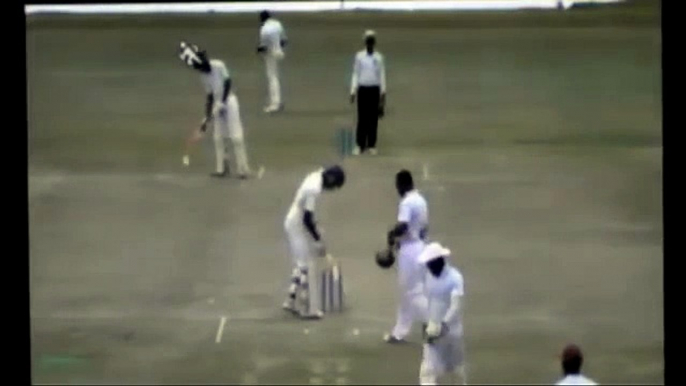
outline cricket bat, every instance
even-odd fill
[[[204,133],[202,129],[208,124],[208,120],[206,117],[202,122],[200,128],[194,128],[191,133],[187,138],[185,142],[183,161],[184,166],[189,166],[190,162],[190,154],[192,149],[195,145],[198,142],[204,137]]]

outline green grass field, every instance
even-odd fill
[[[551,383],[559,378],[558,352],[570,340],[585,348],[587,374],[603,384],[664,384],[663,336],[661,36],[657,1],[636,1],[626,5],[558,11],[439,13],[336,13],[279,15],[292,39],[282,73],[286,112],[270,117],[261,113],[266,94],[264,69],[256,54],[257,15],[157,16],[132,17],[40,16],[27,18],[30,238],[33,379],[35,383],[416,384],[421,353],[419,330],[407,346],[389,347],[380,338],[395,322],[395,274],[377,269],[372,260],[394,218],[398,200],[393,188],[394,174],[403,167],[412,170],[430,205],[432,237],[450,246],[466,281],[466,329],[470,383]],[[349,179],[343,191],[322,197],[320,219],[332,251],[343,263],[349,309],[319,322],[301,322],[281,313],[280,306],[290,271],[281,224],[297,186],[311,169],[337,160],[333,141],[337,129],[354,124],[354,110],[347,97],[353,56],[366,28],[374,28],[388,63],[388,116],[381,122],[379,156],[344,160]],[[181,165],[184,138],[203,116],[203,91],[198,77],[178,60],[175,49],[182,38],[193,41],[227,63],[239,98],[252,165],[266,168],[262,180],[210,180],[213,165],[210,142],[198,148],[188,169]]]

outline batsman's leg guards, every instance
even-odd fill
[[[316,276],[317,271],[315,262],[310,262],[307,267],[302,273],[300,280],[301,280],[301,289],[304,295],[300,297],[302,306],[301,317],[305,319],[320,319],[324,316],[322,312],[319,308],[320,307],[319,298],[319,287]]]
[[[300,284],[301,271],[299,268],[295,268],[292,272],[291,279],[291,283],[289,289],[289,299],[291,299],[295,300],[297,295]]]
[[[464,365],[460,366],[457,366],[453,371],[451,374],[451,384],[454,385],[467,385],[467,375],[466,370]]]
[[[437,385],[437,376],[434,370],[427,362],[428,361],[423,360],[420,366],[419,381],[420,385]]]
[[[236,163],[237,173],[241,176],[247,176],[251,171],[249,165],[245,144],[243,138],[233,138],[231,139],[233,146],[234,154],[236,159]]]
[[[300,276],[301,274],[300,269],[296,268],[292,271],[291,279],[291,283],[289,287],[288,295],[288,299],[293,302],[295,302],[297,298],[299,287],[300,289]]]
[[[311,296],[310,292],[309,267],[301,267],[298,269],[299,273],[298,300],[300,305],[299,309],[300,313],[305,315],[310,313],[310,300]]]
[[[215,149],[216,169],[216,173],[220,174],[224,174],[226,170],[226,161],[227,157],[226,146],[225,140],[220,130],[216,130],[219,128],[215,127],[213,137]]]
[[[282,306],[282,308],[292,313],[298,313],[297,304],[297,299],[298,291],[300,284],[300,270],[296,268],[292,271],[287,297]]]

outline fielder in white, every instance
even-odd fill
[[[387,334],[384,338],[388,343],[395,343],[402,342],[409,333],[414,322],[426,320],[427,302],[423,290],[424,268],[419,261],[419,256],[424,248],[428,225],[428,205],[426,200],[415,188],[411,173],[406,170],[402,170],[396,174],[396,188],[401,198],[396,226],[388,233],[388,246],[397,246],[398,250],[397,256],[399,301],[396,323],[391,334]]]
[[[269,104],[263,109],[267,113],[272,113],[283,110],[284,106],[281,97],[281,90],[279,76],[279,64],[285,57],[284,49],[287,43],[287,37],[284,29],[280,21],[274,19],[268,11],[261,11],[260,16],[261,27],[260,30],[260,42],[257,50],[263,57],[265,63],[269,94]]]
[[[449,264],[448,258],[451,254],[450,250],[437,243],[431,243],[423,251],[419,259],[421,263],[426,264],[427,272],[425,286],[425,293],[428,299],[428,317],[425,330],[425,343],[423,347],[423,358],[420,366],[419,379],[421,385],[436,385],[440,377],[449,376],[451,384],[467,384],[464,360],[464,346],[462,316],[462,299],[464,295],[464,282],[463,277],[459,270]]]
[[[283,305],[284,309],[305,319],[320,319],[324,315],[320,309],[318,283],[316,279],[315,262],[316,257],[322,258],[326,256],[326,251],[321,234],[315,222],[314,215],[317,201],[322,192],[340,189],[345,184],[345,174],[341,166],[333,166],[328,168],[321,168],[309,174],[302,183],[296,193],[294,200],[284,221],[284,228],[292,261],[291,283],[288,292],[288,296]]]
[[[241,178],[247,178],[251,173],[244,141],[243,126],[240,116],[238,99],[231,89],[231,78],[223,61],[214,59],[210,60],[204,50],[199,50],[197,46],[182,42],[180,46],[180,57],[187,65],[201,73],[201,80],[206,93],[205,117],[199,130],[204,133],[209,123],[213,121],[213,135],[216,159],[216,169],[212,176],[223,177],[228,174],[229,154],[229,144],[232,144],[235,157],[237,175]]]
[[[564,377],[554,384],[556,385],[598,385],[595,381],[582,375],[583,355],[580,348],[577,345],[571,344],[566,346],[563,350],[561,358],[562,370]]]

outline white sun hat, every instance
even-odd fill
[[[370,37],[374,37],[376,36],[376,32],[373,30],[366,30],[364,34],[364,39],[366,39]]]
[[[430,261],[440,257],[447,257],[451,255],[450,249],[443,247],[440,243],[436,242],[432,242],[425,247],[419,257],[420,263],[424,264]]]

